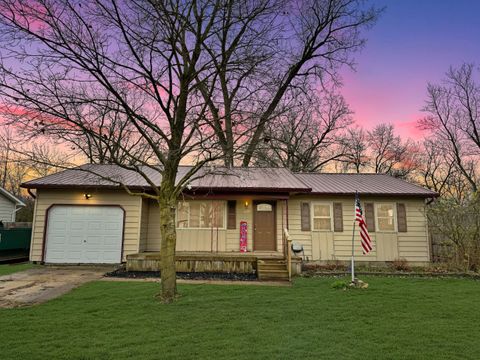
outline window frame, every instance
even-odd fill
[[[375,202],[374,205],[375,224],[376,232],[387,233],[397,233],[398,231],[397,212],[396,207],[396,203],[394,202]],[[383,205],[390,205],[392,206],[393,214],[393,229],[391,230],[383,230],[380,228],[378,218],[379,220],[379,215],[378,207]],[[380,217],[381,218],[387,218],[385,217]]]
[[[185,203],[200,202],[198,203],[207,202],[219,202],[223,204],[223,226],[218,228],[220,230],[227,230],[226,218],[227,214],[227,201],[223,200],[185,200],[179,201],[177,203],[175,215],[175,226],[176,230],[205,230],[218,229],[215,227],[190,227],[190,204],[188,208],[189,209],[187,218],[188,226],[186,227],[177,227],[178,218],[179,206],[178,204],[182,202]]]
[[[319,201],[314,201],[316,202],[311,202],[310,206],[311,220],[311,231],[320,232],[333,232],[334,227],[333,220],[333,203],[331,202]],[[330,229],[315,229],[315,224],[314,219],[317,218],[322,218],[324,219],[328,217],[315,217],[314,213],[314,206],[316,205],[327,205],[329,206],[330,216],[329,215],[330,221]]]

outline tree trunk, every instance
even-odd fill
[[[158,201],[160,210],[161,242],[160,262],[161,282],[161,293],[160,297],[164,303],[170,303],[174,301],[177,294],[176,281],[175,253],[176,241],[175,215],[176,201],[175,196],[172,196],[174,184],[169,184],[170,180],[166,179],[162,183],[160,196]]]

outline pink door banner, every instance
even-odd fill
[[[245,221],[241,221],[240,224],[240,252],[244,253],[247,252],[247,222]]]

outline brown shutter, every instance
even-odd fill
[[[368,231],[371,232],[375,232],[375,223],[374,204],[372,203],[365,203],[365,214],[364,212],[365,219],[367,226]]]
[[[308,203],[301,203],[301,230],[304,231],[310,231],[311,229],[310,209],[310,204]]]
[[[406,208],[405,204],[401,203],[397,203],[397,218],[398,232],[407,232],[407,223],[406,212]]]
[[[227,202],[227,229],[236,229],[236,202],[235,200],[231,200]]]
[[[333,204],[334,218],[334,231],[337,232],[343,232],[343,210],[342,203],[335,203]]]

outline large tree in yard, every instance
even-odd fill
[[[480,90],[479,73],[472,64],[464,64],[457,68],[451,67],[442,83],[438,84],[429,84],[427,88],[428,96],[424,110],[428,115],[420,120],[420,126],[430,131],[437,145],[442,149],[446,162],[453,164],[455,170],[459,172],[469,185],[471,193],[477,193],[480,181],[480,169],[479,165],[480,155]]]
[[[298,105],[277,117],[274,122],[268,123],[264,133],[264,140],[257,147],[254,157],[255,164],[262,166],[280,166],[288,168],[295,172],[318,172],[333,162],[342,160],[349,153],[349,149],[345,146],[344,131],[352,123],[351,112],[342,96],[334,93],[321,92],[321,98],[314,97],[298,100]]]
[[[140,193],[134,193],[125,187],[130,194],[155,199],[160,207],[162,299],[170,303],[176,295],[175,254],[176,235],[174,217],[177,199],[184,186],[206,162],[215,158],[214,148],[207,131],[200,131],[204,123],[206,108],[198,91],[197,78],[209,72],[209,63],[202,55],[202,45],[218,27],[217,13],[223,3],[219,1],[116,1],[100,0],[87,2],[51,0],[26,1],[6,0],[0,6],[0,93],[4,113],[11,113],[18,128],[34,136],[47,136],[74,146],[96,143],[108,162],[140,173],[150,185],[150,190]],[[185,177],[176,182],[178,166],[184,157],[195,153],[196,162]],[[163,174],[160,186],[150,179],[148,167]]]
[[[298,107],[298,92],[309,94],[320,92],[327,82],[338,82],[337,70],[343,65],[350,66],[354,65],[353,54],[366,43],[361,31],[373,25],[379,14],[379,10],[366,6],[363,0],[342,0],[268,1],[246,1],[226,1],[226,6],[220,13],[223,28],[203,44],[218,76],[206,78],[202,83],[205,87],[202,92],[211,114],[209,124],[217,137],[224,154],[223,158],[225,165],[231,166],[237,163],[247,167],[254,159],[257,148],[265,140],[266,134],[275,124],[279,116]],[[315,136],[321,136],[321,131]]]
[[[352,64],[351,53],[364,44],[360,31],[375,21],[379,11],[365,7],[362,0],[327,0],[305,1],[298,7],[294,1],[252,0],[94,0],[85,2],[69,0],[3,0],[0,5],[0,98],[2,110],[26,136],[50,138],[69,149],[80,152],[92,162],[112,163],[140,174],[151,187],[143,192],[135,192],[119,182],[130,194],[152,199],[159,203],[161,235],[161,296],[166,303],[174,300],[176,293],[175,255],[175,212],[178,196],[206,163],[220,159],[230,167],[240,152],[243,165],[249,164],[268,124],[277,114],[290,106],[288,95],[291,91],[314,91],[342,64]],[[194,166],[183,178],[177,179],[179,164],[187,160]],[[149,176],[153,169],[162,174],[161,184],[156,184]]]

